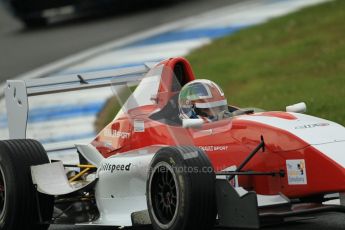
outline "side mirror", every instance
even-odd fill
[[[307,109],[306,103],[302,102],[292,105],[286,107],[286,112],[304,113],[308,110]]]
[[[204,120],[202,119],[182,119],[182,124],[183,128],[201,128],[204,123]]]

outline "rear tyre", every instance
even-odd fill
[[[187,230],[191,229],[206,230],[211,229],[214,225],[216,218],[215,183],[215,174],[212,166],[206,154],[200,149],[193,147],[167,147],[159,150],[156,154],[152,162],[150,170],[149,178],[147,182],[147,198],[148,210],[153,228],[157,230]]]
[[[7,141],[0,141],[0,229],[17,230],[44,230],[48,229],[49,224],[40,224],[39,209],[43,221],[51,221],[54,203],[54,197],[38,193],[36,191],[33,185],[30,172],[30,166],[49,163],[49,160],[45,151],[41,144],[39,142],[32,140],[9,140]]]

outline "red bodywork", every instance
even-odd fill
[[[260,194],[270,195],[282,193],[290,198],[345,191],[345,171],[343,167],[330,159],[301,139],[281,129],[251,121],[243,120],[239,116],[234,118],[205,124],[200,129],[184,128],[178,124],[171,124],[158,119],[153,119],[152,115],[163,109],[179,91],[173,86],[175,74],[179,71],[179,81],[181,85],[195,79],[193,72],[188,61],[182,58],[174,58],[163,62],[151,70],[151,72],[158,68],[162,69],[158,93],[152,92],[155,96],[156,103],[149,105],[144,105],[131,109],[120,115],[103,130],[95,139],[92,144],[106,157],[153,145],[195,145],[206,151],[217,172],[234,165],[238,166],[259,143],[261,134],[265,139],[266,152],[260,151],[243,170],[250,170],[262,172],[276,172],[283,171],[287,175],[286,160],[293,159],[304,159],[307,166],[307,185],[289,185],[287,176],[239,176],[239,184],[247,189],[255,191]],[[293,120],[297,118],[286,112],[264,112],[257,114],[253,114],[248,116],[259,116],[276,117],[283,120]],[[138,131],[134,124],[136,121],[145,126],[144,131]]]

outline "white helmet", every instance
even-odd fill
[[[209,121],[214,121],[222,119],[225,117],[229,117],[230,115],[226,98],[225,99],[224,93],[218,85],[212,81],[208,80],[194,80],[184,85],[179,94],[179,104],[180,116],[182,119],[191,118],[201,118],[205,119]]]

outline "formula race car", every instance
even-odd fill
[[[142,66],[78,75],[22,81],[8,81],[5,90],[10,136],[10,140],[0,141],[0,229],[47,229],[50,224],[61,224],[115,226],[122,227],[144,225],[151,225],[157,230],[211,229],[215,226],[255,228],[290,220],[302,219],[311,214],[316,215],[328,212],[345,212],[345,127],[330,121],[302,114],[305,110],[305,103],[288,106],[286,112],[276,111],[269,112],[251,108],[243,109],[228,104],[223,92],[217,84],[208,80],[196,80],[190,65],[184,58],[173,58],[157,64],[149,63]],[[62,146],[52,149],[44,148],[38,141],[26,139],[26,126],[28,114],[28,97],[69,91],[95,88],[112,86],[119,102],[124,102],[116,118],[100,132],[91,143]],[[80,164],[68,164],[48,157],[49,152],[67,150],[80,154]],[[134,91],[125,100],[120,92],[131,92],[133,85],[137,85]],[[341,203],[336,205],[335,199]]]

